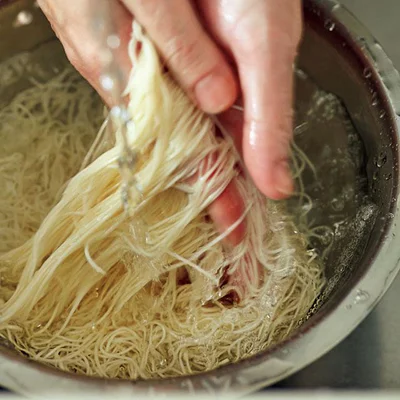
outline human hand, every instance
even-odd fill
[[[118,21],[118,34],[122,42],[120,59],[127,76],[131,67],[127,55],[122,52],[129,41],[132,15],[144,26],[177,80],[190,96],[206,113],[223,113],[220,117],[233,136],[237,146],[242,153],[245,164],[256,185],[264,194],[273,199],[286,198],[294,189],[288,166],[288,157],[292,128],[292,106],[293,64],[301,34],[301,0],[197,0],[193,2],[186,0],[115,0],[113,4],[114,15]],[[87,10],[90,0],[39,0],[39,4],[47,16],[62,43],[71,62],[104,98],[108,97],[99,85],[99,62],[89,27]],[[210,206],[209,213],[220,230],[224,230],[237,220],[245,209],[233,181],[218,200]],[[242,224],[228,237],[233,244],[240,242],[245,231]],[[239,96],[243,98],[244,108],[244,118],[235,110],[229,109]]]

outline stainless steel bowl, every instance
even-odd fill
[[[195,376],[172,379],[132,382],[83,377],[65,373],[29,360],[19,355],[6,343],[0,343],[0,384],[17,392],[29,395],[67,391],[71,394],[84,391],[96,394],[133,394],[139,392],[183,391],[232,392],[239,395],[270,385],[294,373],[319,358],[346,337],[368,314],[383,295],[396,275],[400,266],[398,195],[399,124],[400,120],[400,77],[380,46],[362,25],[343,7],[333,0],[304,0],[305,32],[298,62],[296,110],[296,140],[307,153],[319,171],[319,186],[309,176],[307,188],[316,206],[313,212],[317,224],[327,224],[335,228],[333,245],[326,259],[328,285],[305,322],[291,337],[279,345],[246,360]],[[28,0],[0,2],[0,35],[8,40],[0,41],[0,62],[20,52],[29,51],[30,62],[39,64],[34,74],[49,76],[67,61],[48,23],[33,2]],[[29,80],[19,79],[14,84],[0,85],[0,105],[29,84]],[[33,14],[33,23],[15,27],[16,18],[23,9]],[[322,113],[309,113],[313,106],[320,107],[325,100],[329,103]],[[320,90],[335,94],[347,110],[344,114],[339,103]],[[341,229],[341,222],[347,218],[346,229]]]

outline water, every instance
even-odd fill
[[[30,11],[24,10],[19,12],[14,22],[13,26],[15,27],[19,27],[23,26],[28,25],[33,22],[33,15]]]
[[[370,294],[366,291],[359,289],[358,289],[354,300],[354,304],[362,304],[366,303],[369,299],[370,298]]]
[[[325,29],[326,29],[331,32],[335,29],[335,23],[332,21],[328,19],[327,19],[324,24]]]
[[[379,213],[379,207],[373,203],[369,194],[369,184],[365,169],[367,159],[362,141],[358,134],[346,109],[337,97],[320,89],[307,75],[304,71],[297,72],[297,92],[295,112],[296,142],[309,158],[317,172],[317,178],[309,169],[302,174],[306,192],[311,198],[313,206],[308,215],[308,219],[314,227],[323,226],[326,231],[318,230],[319,239],[312,242],[320,255],[324,256],[325,269],[328,281],[323,293],[310,312],[309,317],[330,297],[337,287],[343,285],[349,277],[353,268],[357,266],[365,245]],[[387,152],[383,149],[373,162],[378,171],[387,163]],[[366,80],[373,73],[367,68],[363,73]],[[390,179],[392,175],[386,174],[384,179]]]
[[[372,72],[371,69],[367,67],[368,68],[365,68],[363,72],[363,76],[368,79],[372,76]]]
[[[376,166],[379,168],[383,167],[386,164],[387,160],[387,154],[385,152],[381,152],[375,162]]]

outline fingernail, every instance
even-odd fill
[[[232,82],[223,75],[219,73],[213,73],[205,77],[197,83],[194,93],[200,108],[207,113],[217,114],[229,108],[231,104],[234,100],[232,92]]]
[[[294,187],[290,169],[287,161],[282,161],[277,165],[276,172],[276,185],[277,189],[282,195],[289,196],[293,193]]]

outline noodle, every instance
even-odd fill
[[[75,115],[78,110],[55,90],[63,75],[41,86],[39,95],[32,89],[20,94],[3,112],[12,118],[22,106],[29,119],[20,129],[28,135],[37,127],[46,132],[42,139],[43,164],[31,167],[32,176],[41,168],[40,182],[44,182],[45,199],[20,187],[18,197],[24,204],[7,204],[10,220],[2,235],[9,238],[0,259],[0,272],[3,280],[0,295],[4,302],[0,309],[0,333],[20,351],[33,359],[67,371],[96,376],[141,379],[169,377],[197,373],[248,357],[287,337],[305,317],[324,285],[322,269],[313,251],[308,251],[307,236],[298,233],[283,204],[266,200],[245,176],[237,176],[235,166],[240,161],[231,143],[216,136],[214,120],[197,109],[162,67],[155,48],[135,23],[129,52],[135,65],[127,89],[129,97],[128,112],[132,120],[127,126],[127,143],[138,154],[131,172],[128,207],[121,200],[121,186],[126,183],[121,177],[119,165],[124,143],[120,130],[116,132],[115,141],[100,149],[102,140],[97,140],[84,161],[86,148],[76,133],[74,140],[54,135],[59,130],[48,116],[66,112],[68,132],[87,132],[94,122]],[[207,216],[207,208],[222,192],[235,176],[247,206],[245,214],[247,235],[240,245],[232,249],[226,247]],[[8,162],[10,170],[17,171],[18,153],[10,151],[10,160],[1,162],[0,174],[10,173],[1,166]],[[59,199],[58,194],[62,183],[74,174]],[[24,170],[10,180],[22,183]],[[32,111],[39,105],[45,111],[37,117]],[[78,172],[68,167],[82,164],[83,168]],[[141,42],[140,54],[135,53],[137,42]],[[193,181],[200,168],[202,177]]]

